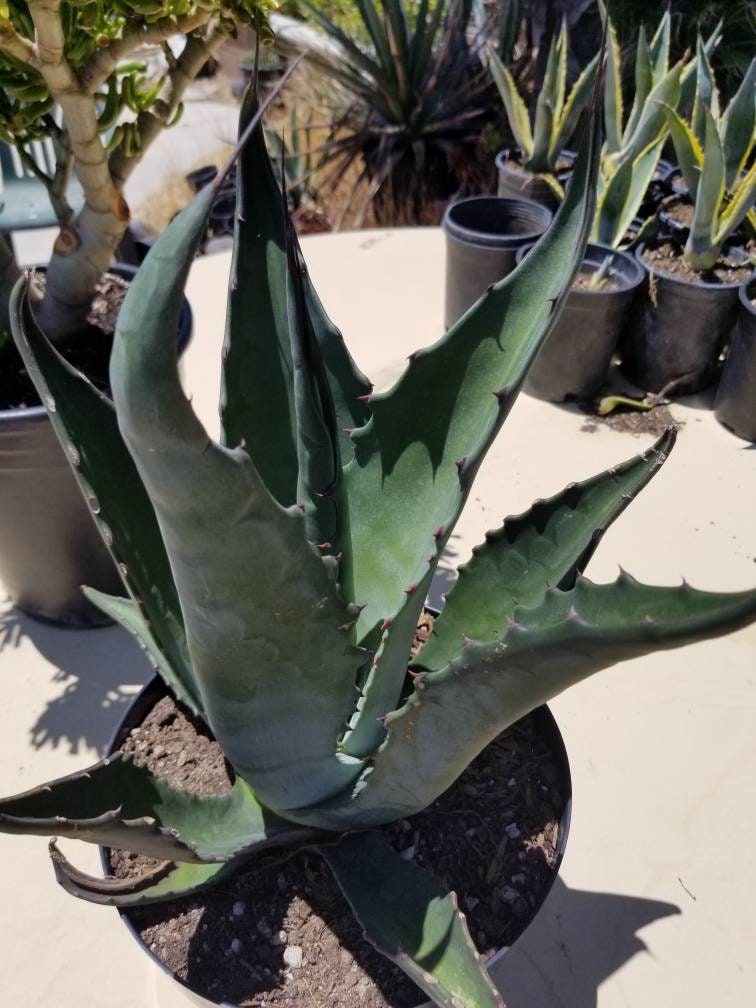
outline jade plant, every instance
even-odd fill
[[[608,46],[604,93],[605,142],[602,154],[598,196],[592,239],[616,248],[625,241],[628,230],[638,214],[650,184],[657,170],[662,148],[669,134],[665,108],[687,108],[696,88],[696,59],[682,60],[669,68],[670,13],[667,9],[649,43],[642,25],[636,43],[633,102],[627,117],[624,108],[621,75],[621,49],[612,19],[607,18]],[[704,51],[709,54],[719,41],[722,27],[718,24],[706,41]]]
[[[180,118],[186,89],[205,64],[241,24],[254,24],[269,37],[264,12],[276,5],[272,0],[25,0],[0,0],[0,141],[13,147],[24,166],[46,190],[59,231],[49,263],[44,298],[38,309],[45,332],[60,343],[77,336],[90,308],[97,287],[128,227],[131,212],[124,195],[124,186],[156,138]],[[10,243],[0,234],[0,328],[4,328],[10,290],[19,272]],[[163,72],[149,73],[137,53],[144,46],[163,47]],[[35,154],[35,143],[49,140],[55,152],[50,169]],[[167,42],[178,33],[186,35],[186,45],[176,57]],[[70,186],[75,175],[79,187]]]
[[[664,110],[681,171],[694,205],[693,218],[684,251],[685,262],[695,271],[711,270],[721,253],[723,247],[753,209],[756,192],[756,164],[749,162],[753,150],[756,125],[756,106],[753,99],[756,86],[756,58],[751,64],[740,87],[725,110],[720,114],[718,92],[704,48],[699,39],[697,55],[697,89],[692,113],[688,121],[672,108],[665,106]]]
[[[485,456],[515,402],[529,367],[552,329],[582,261],[593,214],[599,147],[595,124],[584,140],[567,194],[549,231],[515,271],[490,289],[436,344],[413,353],[403,375],[389,391],[376,393],[358,370],[313,289],[266,151],[252,93],[242,109],[246,143],[240,154],[238,215],[223,355],[222,440],[211,439],[180,387],[174,337],[185,280],[212,205],[213,186],[201,192],[158,240],[130,290],[119,319],[111,370],[114,404],[63,361],[35,324],[24,279],[12,298],[14,334],[106,541],[120,564],[128,598],[89,595],[135,634],[178,699],[207,723],[235,770],[234,788],[224,796],[202,797],[171,787],[131,757],[117,751],[96,766],[0,802],[0,831],[69,837],[159,858],[160,866],[129,880],[91,877],[73,867],[52,841],[56,878],[73,895],[122,908],[196,892],[226,877],[268,847],[307,846],[327,861],[369,939],[445,1008],[491,1008],[502,1003],[477,955],[454,895],[427,871],[398,855],[380,827],[426,809],[501,730],[572,684],[617,661],[723,634],[756,619],[756,591],[722,594],[680,587],[648,587],[623,573],[611,584],[587,580],[583,570],[605,531],[663,465],[676,439],[671,429],[649,451],[585,482],[573,484],[490,533],[461,570],[430,639],[410,662],[410,646],[429,586]]]
[[[568,35],[564,20],[559,34],[554,37],[550,46],[544,80],[536,102],[534,121],[532,127],[526,103],[520,95],[511,73],[493,49],[489,50],[489,67],[502,99],[510,129],[521,152],[522,167],[545,180],[561,199],[565,193],[555,174],[559,158],[567,143],[576,131],[579,119],[590,98],[599,57],[594,57],[583,70],[567,95]]]

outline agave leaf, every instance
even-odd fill
[[[668,6],[650,42],[650,53],[655,81],[659,81],[667,72],[669,57],[671,22],[670,10]]]
[[[494,532],[487,533],[485,543],[475,548],[471,560],[460,567],[458,579],[450,591],[433,633],[412,663],[412,669],[429,671],[441,669],[456,657],[465,638],[484,644],[495,640],[518,606],[532,607],[541,603],[550,584],[565,590],[572,588],[577,575],[583,572],[606,530],[661,468],[675,443],[676,431],[671,427],[651,449],[618,466],[581,483],[571,484],[554,497],[536,502],[529,511],[517,517],[509,518]]]
[[[458,906],[456,896],[425,870],[405,860],[376,832],[346,836],[336,845],[320,847],[320,851],[331,869],[367,938],[376,948],[399,966],[440,1008],[504,1008],[503,1002],[483,966]]]
[[[730,202],[724,211],[720,214],[718,226],[714,236],[714,247],[719,248],[753,210],[754,197],[756,196],[756,164],[752,164],[745,176],[737,187]]]
[[[509,65],[512,61],[513,51],[519,34],[521,18],[520,0],[506,0],[500,7],[498,30],[498,50],[504,63]]]
[[[552,102],[555,117],[557,120],[561,118],[564,107],[567,77],[567,69],[569,46],[566,20],[563,16],[560,32],[555,44],[555,77]]]
[[[654,142],[666,134],[666,119],[662,106],[667,105],[673,108],[677,107],[680,95],[680,79],[682,64],[678,63],[670,70],[652,90],[643,108],[636,128],[616,159],[623,161],[627,158],[634,161]]]
[[[577,129],[579,119],[590,97],[599,61],[598,53],[585,67],[574,84],[565,104],[554,136],[549,154],[549,163],[555,165],[559,155]],[[563,191],[558,199],[563,199]]]
[[[368,393],[371,387],[355,366],[339,334],[326,315],[307,277],[295,263],[300,258],[296,249],[291,252],[294,262],[288,261],[286,234],[288,213],[266,150],[262,128],[256,129],[241,152],[237,181],[239,209],[230,287],[228,320],[224,349],[224,377],[221,406],[225,444],[234,447],[244,442],[265,484],[277,501],[286,507],[302,499],[298,492],[300,444],[295,396],[295,369],[292,353],[292,336],[304,327],[319,349],[312,354],[323,359],[339,432],[340,450],[351,452],[351,445],[341,429],[364,422],[367,412],[358,397]],[[245,95],[240,128],[244,130],[258,107],[253,88]],[[299,321],[288,316],[287,303],[295,289],[302,303]]]
[[[103,878],[89,875],[74,867],[62,854],[53,839],[50,843],[50,853],[57,882],[70,894],[91,903],[120,908],[138,906],[175,899],[194,894],[234,874],[246,859],[246,854],[222,863],[200,864],[164,861],[157,869],[129,879]]]
[[[718,253],[714,248],[714,241],[720,207],[724,196],[724,177],[725,171],[724,156],[716,121],[708,107],[703,107],[706,122],[703,165],[696,195],[693,218],[685,252],[686,259],[696,268],[707,269],[714,265]]]
[[[681,77],[681,90],[679,108],[682,114],[686,116],[690,114],[695,96],[695,92],[697,84],[697,60],[693,58],[688,60],[683,69]],[[702,47],[707,58],[711,56],[722,37],[723,21],[720,20]]]
[[[597,585],[580,576],[571,590],[549,589],[539,607],[517,609],[498,640],[487,644],[468,644],[446,668],[415,679],[415,689],[402,708],[387,717],[388,735],[355,788],[318,809],[298,810],[291,815],[296,821],[332,829],[383,823],[413,814],[434,801],[497,734],[531,710],[601,669],[628,659],[728,633],[756,620],[756,590],[729,593],[700,592],[683,583],[682,587],[648,587],[623,574],[613,584]]]
[[[678,161],[681,171],[691,197],[695,201],[703,163],[703,151],[694,132],[674,109],[664,106],[664,110]]]
[[[343,788],[359,770],[359,765],[336,753],[336,743],[353,708],[354,686],[366,655],[348,642],[355,613],[336,596],[332,558],[327,565],[305,539],[304,516],[298,507],[282,508],[270,495],[251,459],[243,449],[226,449],[210,439],[184,396],[177,373],[175,347],[166,340],[179,307],[186,274],[205,226],[206,202],[199,198],[180,213],[154,245],[132,285],[120,313],[111,362],[111,381],[121,429],[154,505],[172,567],[186,625],[188,646],[210,726],[232,764],[268,807],[278,810],[320,799]],[[258,586],[253,597],[246,589],[251,583]]]
[[[622,242],[627,230],[635,217],[656,169],[664,140],[663,135],[650,143],[634,161],[628,158],[623,161],[610,177],[599,198],[599,204],[594,225],[594,235],[598,241],[616,247]]]
[[[134,637],[146,656],[177,699],[193,713],[197,714],[197,704],[170,662],[160,648],[151,631],[150,627],[137,603],[130,599],[110,595],[83,585],[82,590],[88,599],[102,611],[125,629]]]
[[[719,117],[719,107],[718,94],[712,70],[703,46],[700,34],[697,41],[697,50],[696,57],[697,67],[696,71],[697,81],[691,123],[692,130],[700,145],[704,145],[706,124],[705,108],[709,108],[716,122]]]
[[[122,848],[159,859],[197,863],[223,862],[243,851],[294,842],[311,834],[271,813],[260,805],[247,784],[238,778],[228,794],[212,796],[199,795],[175,788],[134,761],[131,755],[118,752],[86,770],[58,779],[22,794],[0,800],[0,832],[69,837],[91,843]]]
[[[533,156],[533,138],[527,109],[520,95],[510,72],[494,51],[490,49],[489,56],[489,66],[492,76],[502,98],[510,128],[526,162]]]
[[[635,130],[643,108],[653,86],[653,71],[650,52],[646,36],[645,27],[641,25],[638,36],[634,76],[634,96],[630,114],[623,133],[622,146],[626,145]]]
[[[756,125],[756,109],[754,105],[754,92],[756,88],[756,58],[754,58],[737,92],[730,102],[721,120],[720,131],[725,162],[725,185],[728,190],[733,189],[739,176],[744,169],[748,158],[753,148]]]
[[[550,102],[545,96],[545,92],[540,93],[537,105],[533,136],[533,151],[526,164],[533,173],[545,173],[552,167],[549,162],[549,154],[552,144],[555,119],[554,110]]]
[[[168,685],[193,713],[202,714],[202,705],[187,653],[185,633],[179,601],[154,509],[119,431],[113,403],[61,357],[40,331],[28,302],[28,281],[20,280],[13,293],[10,308],[14,339],[42,401],[48,404],[52,426],[70,461],[79,486],[94,512],[98,528],[120,569],[124,582],[156,644],[162,660],[156,662]],[[178,314],[173,327],[165,333],[169,339],[177,332]]]
[[[591,132],[582,147],[567,195],[550,230],[513,274],[496,284],[435,345],[414,354],[407,369],[391,390],[370,397],[371,420],[352,434],[356,459],[346,467],[339,487],[340,503],[349,529],[359,530],[343,559],[340,584],[350,600],[367,607],[360,615],[357,640],[370,640],[380,624],[396,615],[413,593],[404,590],[420,583],[442,550],[462,508],[477,469],[513,403],[528,368],[558,316],[575,272],[579,268],[591,218],[598,154],[595,132]]]
[[[622,143],[623,103],[621,73],[621,52],[615,27],[609,18],[607,27],[608,36],[607,59],[604,93],[604,116],[606,145],[609,153],[615,153],[621,149]]]

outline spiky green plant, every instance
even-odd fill
[[[590,97],[599,57],[594,57],[580,74],[568,96],[566,90],[568,52],[569,44],[566,24],[563,20],[560,32],[551,42],[543,84],[537,98],[534,121],[532,126],[525,101],[520,95],[512,75],[493,49],[489,53],[489,67],[503,102],[509,126],[522,155],[521,164],[527,170],[542,177],[549,183],[560,198],[564,195],[562,187],[554,175],[560,154],[575,131],[580,117]]]
[[[353,208],[357,227],[370,209],[378,223],[428,223],[441,215],[441,207],[477,173],[474,153],[488,108],[489,79],[465,33],[470,19],[470,0],[423,0],[415,5],[404,0],[358,0],[356,6],[370,45],[332,23],[319,6],[300,0],[303,10],[318,29],[305,38],[277,17],[272,20],[279,40],[302,50],[311,66],[317,70],[320,87],[329,84],[332,121],[322,146],[319,165],[321,185],[328,188],[347,180],[350,186],[342,217]]]
[[[756,86],[756,58],[751,64],[738,91],[721,115],[716,83],[704,48],[699,38],[697,53],[697,86],[692,114],[688,122],[669,106],[663,107],[682,174],[694,203],[693,220],[684,250],[684,259],[693,270],[703,271],[711,269],[721,254],[722,248],[752,209],[756,195],[756,164],[749,162],[754,147],[756,120],[754,97]]]
[[[604,94],[605,143],[602,155],[598,197],[592,239],[616,248],[622,243],[631,224],[637,215],[656,170],[668,130],[664,107],[686,107],[692,99],[696,84],[696,60],[690,59],[669,67],[670,13],[667,9],[649,43],[642,25],[637,39],[633,103],[629,113],[625,118],[621,79],[621,51],[614,24],[608,19],[608,47]],[[717,25],[705,44],[705,52],[712,52],[721,35],[721,25]]]
[[[605,530],[664,463],[676,437],[669,430],[649,452],[545,500],[490,534],[462,569],[432,636],[408,667],[410,646],[429,586],[485,456],[518,395],[529,367],[557,320],[583,256],[594,207],[599,142],[594,129],[583,141],[570,187],[550,230],[513,274],[495,284],[436,344],[415,353],[391,390],[374,395],[318,301],[282,201],[249,96],[242,115],[252,136],[240,155],[238,217],[224,352],[221,444],[209,437],[180,388],[174,337],[185,280],[214,199],[213,187],[200,193],[157,242],[133,284],[121,313],[112,362],[114,404],[65,363],[40,332],[29,309],[28,282],[20,282],[13,299],[14,334],[105,538],[120,564],[129,598],[89,595],[136,635],[180,701],[206,720],[237,773],[232,791],[223,797],[199,797],[174,788],[120,752],[85,771],[0,802],[0,831],[67,836],[161,858],[162,867],[139,879],[103,881],[76,870],[52,843],[55,874],[66,890],[93,902],[126,907],[194,892],[227,876],[269,846],[307,845],[324,856],[370,939],[442,1007],[487,1008],[502,1004],[475,952],[453,894],[423,869],[400,857],[377,828],[428,807],[502,729],[570,685],[617,661],[724,633],[756,618],[756,591],[718,595],[683,587],[646,587],[624,573],[612,584],[593,584],[582,573]]]

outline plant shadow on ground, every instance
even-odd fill
[[[675,904],[631,896],[571,889],[558,877],[540,914],[521,940],[494,970],[494,976],[503,992],[508,1008],[596,1008],[598,1002],[597,991],[602,983],[638,953],[648,952],[648,946],[636,932],[658,920],[683,913]]]
[[[32,747],[37,748],[65,746],[73,755],[90,748],[104,755],[114,728],[138,689],[151,677],[152,671],[135,642],[118,626],[83,630],[65,629],[35,620],[15,608],[0,614],[0,654],[10,667],[14,650],[31,643],[49,664],[52,683],[59,688],[58,696],[48,701],[30,729]]]

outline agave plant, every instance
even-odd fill
[[[692,114],[688,122],[670,106],[663,107],[682,174],[694,203],[693,220],[684,251],[684,259],[692,269],[700,271],[711,269],[720,255],[723,246],[753,209],[756,192],[756,164],[748,164],[753,150],[756,119],[754,92],[756,85],[756,58],[752,62],[740,87],[722,115],[714,77],[704,48],[699,38],[697,53],[697,87]]]
[[[386,0],[380,8],[373,0],[358,0],[357,7],[369,47],[333,23],[317,6],[302,0],[302,8],[322,31],[305,37],[295,24],[292,30],[280,16],[272,19],[279,41],[305,51],[307,60],[333,88],[333,120],[322,148],[319,166],[323,186],[335,186],[346,177],[350,182],[350,191],[342,217],[354,207],[358,227],[369,208],[381,223],[427,223],[441,212],[437,204],[446,201],[463,187],[474,167],[474,153],[487,110],[488,78],[464,33],[470,19],[470,0],[441,0],[433,5],[424,0],[413,9],[402,0]]]
[[[607,19],[609,40],[604,91],[605,142],[602,157],[597,207],[592,236],[593,240],[615,247],[620,246],[640,208],[657,168],[663,145],[668,135],[668,126],[664,108],[688,107],[696,87],[696,60],[690,59],[669,67],[670,11],[666,10],[649,44],[643,25],[639,31],[636,50],[633,105],[625,119],[621,79],[621,53],[616,31],[611,19]],[[721,24],[715,27],[703,47],[709,54],[717,44],[721,35]]]
[[[408,667],[410,646],[431,580],[483,460],[517,397],[526,373],[558,317],[583,256],[593,211],[599,146],[595,130],[585,138],[569,190],[552,227],[514,273],[492,287],[436,344],[413,354],[404,374],[389,391],[374,394],[327,317],[311,283],[268,158],[252,95],[242,111],[249,142],[240,155],[238,217],[223,357],[222,442],[210,439],[180,387],[173,339],[184,282],[212,206],[213,188],[201,192],[154,245],[122,309],[110,372],[115,406],[61,359],[36,326],[23,281],[12,299],[15,336],[106,540],[121,566],[129,599],[89,594],[136,635],[177,697],[208,724],[237,773],[232,791],[222,797],[199,797],[170,786],[121,752],[82,772],[0,802],[0,831],[65,836],[160,858],[160,869],[127,881],[91,877],[75,869],[52,843],[55,874],[67,891],[94,902],[123,908],[189,893],[222,879],[269,846],[306,845],[323,855],[370,939],[442,1007],[487,1008],[502,1004],[476,953],[453,894],[429,873],[396,854],[379,827],[427,808],[502,729],[568,686],[617,661],[724,633],[756,618],[756,591],[718,595],[683,587],[646,587],[623,573],[613,584],[592,584],[582,572],[605,530],[660,468],[676,439],[671,430],[647,453],[545,500],[488,535],[461,571],[431,638]]]
[[[521,164],[526,169],[545,179],[561,199],[564,194],[562,186],[554,175],[560,154],[575,131],[580,117],[590,97],[599,57],[595,56],[582,71],[568,95],[566,89],[568,50],[567,22],[563,21],[560,32],[551,42],[544,80],[536,102],[534,123],[532,127],[525,102],[519,93],[512,75],[493,49],[489,53],[489,67],[502,99],[511,131],[522,154]]]

